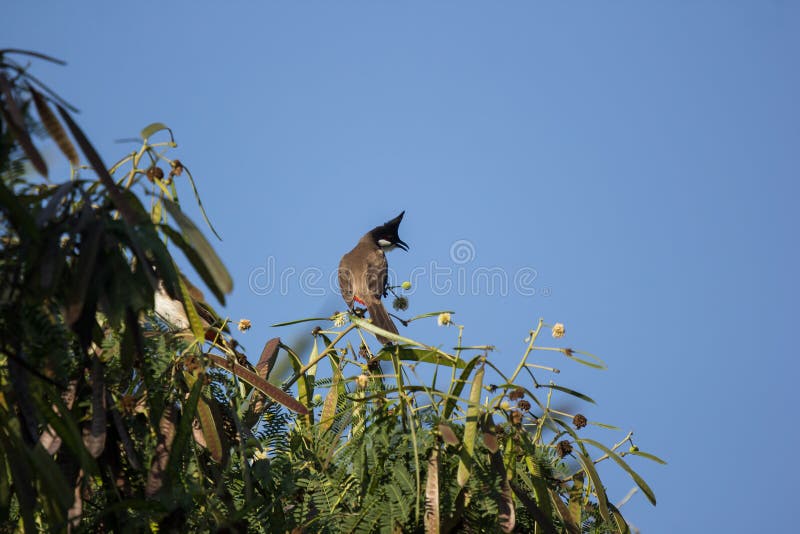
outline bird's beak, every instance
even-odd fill
[[[409,247],[407,244],[400,239],[398,238],[397,242],[394,244],[398,247],[404,250],[404,251],[408,251]]]

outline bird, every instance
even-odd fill
[[[388,264],[385,253],[397,247],[407,252],[410,247],[398,236],[398,228],[406,211],[402,211],[397,217],[369,231],[361,237],[355,247],[341,258],[338,273],[338,280],[341,294],[350,311],[354,313],[354,302],[365,306],[374,325],[389,332],[397,334],[398,330],[382,303],[381,298],[387,296],[388,288]],[[382,336],[376,335],[379,342],[385,345],[391,341]]]

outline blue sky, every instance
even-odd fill
[[[639,446],[670,461],[668,467],[632,460],[659,497],[656,509],[637,494],[622,510],[644,532],[742,532],[782,530],[794,520],[793,509],[775,498],[795,490],[792,456],[800,442],[792,414],[797,407],[793,388],[799,375],[794,327],[798,297],[797,207],[800,129],[800,7],[792,1],[753,2],[396,2],[233,3],[206,8],[194,3],[8,2],[0,46],[33,49],[67,59],[68,68],[37,64],[34,72],[82,110],[78,120],[109,163],[132,148],[113,140],[133,136],[148,123],[159,120],[173,128],[180,147],[175,154],[193,170],[209,212],[224,241],[217,246],[236,282],[224,314],[255,322],[242,340],[255,359],[265,339],[278,334],[291,341],[308,329],[270,329],[269,324],[343,309],[324,281],[298,280],[301,272],[328,275],[363,232],[407,210],[400,234],[412,250],[392,252],[390,263],[400,280],[424,268],[411,296],[410,314],[452,308],[469,344],[496,344],[492,359],[503,368],[517,363],[528,330],[541,318],[567,325],[566,345],[596,353],[610,365],[608,372],[589,371],[546,354],[540,358],[563,369],[558,381],[595,397],[599,406],[584,410],[591,418],[633,430]],[[469,278],[481,268],[506,273],[510,290],[457,290],[459,271]],[[456,331],[418,322],[402,332],[433,344],[453,345]],[[296,270],[285,291],[264,291],[256,275],[272,264],[279,271]],[[616,502],[633,484],[610,465],[602,473]],[[454,289],[440,292],[432,285],[431,268],[450,268]],[[450,251],[461,240],[469,260],[457,264]],[[523,292],[512,280],[519,271],[529,273]],[[599,434],[606,443],[617,435]]]

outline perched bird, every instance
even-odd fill
[[[387,295],[387,280],[388,264],[384,253],[397,247],[407,251],[409,246],[399,238],[398,231],[399,225],[404,215],[404,211],[395,218],[380,226],[375,227],[364,235],[353,249],[342,257],[339,265],[338,278],[341,294],[349,309],[353,311],[355,302],[365,306],[374,325],[389,332],[398,333],[397,329],[382,303],[381,298]],[[385,344],[390,341],[382,336],[376,336],[381,343]]]

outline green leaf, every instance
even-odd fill
[[[652,454],[640,451],[628,451],[627,454],[629,454],[643,457],[651,460],[662,465],[666,465],[667,462],[656,456]]]
[[[583,400],[591,403],[596,404],[594,400],[587,396],[574,390],[565,387],[552,384],[540,384],[536,387],[549,388],[554,389],[568,394],[574,396]]]
[[[167,225],[163,224],[158,226],[164,233],[184,254],[206,285],[220,302],[225,303],[225,298],[223,294],[216,285],[211,273],[207,268],[205,263],[198,253],[189,245],[180,233]]]
[[[625,520],[621,513],[614,504],[609,502],[608,504],[609,508],[614,514],[614,518],[617,528],[618,534],[630,534],[630,528],[628,524]]]
[[[0,110],[6,121],[6,125],[16,138],[19,145],[37,172],[46,178],[48,173],[48,169],[44,160],[34,145],[26,128],[24,117],[14,98],[11,84],[3,72],[0,72],[0,88],[4,95],[4,106],[0,106]]]
[[[219,293],[226,294],[232,292],[233,282],[231,276],[218,256],[205,237],[190,219],[183,213],[178,205],[168,199],[164,199],[164,206],[177,223],[187,244],[197,253],[195,261],[199,259],[210,277],[213,284],[209,287],[213,290],[217,289]],[[200,271],[193,261],[193,266]],[[224,304],[224,299],[219,300]],[[187,258],[192,261],[192,257]],[[215,290],[215,295],[219,294]]]
[[[611,524],[611,519],[608,508],[608,503],[605,489],[590,457],[586,456],[580,452],[574,455],[577,459],[585,472],[589,477],[594,487],[598,502],[599,511],[603,519],[606,523]]]
[[[462,487],[466,484],[471,472],[475,445],[481,408],[479,403],[483,384],[483,379],[485,371],[485,365],[481,365],[476,372],[472,382],[464,432],[463,444],[457,474],[457,483]]]
[[[8,464],[13,482],[13,487],[19,503],[19,513],[22,517],[25,532],[37,532],[34,521],[34,512],[36,508],[36,492],[33,484],[34,480],[31,473],[26,446],[16,434],[9,433],[8,438],[5,431],[0,431],[0,445],[8,458]]]
[[[656,499],[654,494],[650,487],[646,483],[622,458],[608,447],[594,440],[587,438],[580,438],[582,442],[592,445],[601,450],[606,454],[631,476],[631,477],[637,485],[647,497],[651,504],[656,505]]]
[[[210,455],[215,462],[222,463],[224,452],[222,441],[220,437],[219,428],[220,415],[217,410],[212,409],[211,403],[217,402],[202,396],[201,396],[198,402],[197,409],[197,414]],[[212,408],[216,408],[215,404]]]
[[[305,322],[325,321],[329,321],[331,317],[310,317],[312,318],[307,318],[290,321],[272,324],[271,327],[280,327],[292,325]]]
[[[170,475],[170,480],[178,480],[177,472],[182,463],[182,456],[192,434],[192,425],[195,418],[204,383],[204,377],[202,373],[199,378],[187,372],[183,373],[184,378],[191,389],[189,397],[182,404],[181,417],[173,440],[169,452],[169,457],[167,471]]]
[[[450,357],[447,358],[443,357],[441,352],[436,349],[419,349],[400,347],[396,348],[399,359],[405,361],[412,361],[422,363],[433,363],[449,367],[454,367],[462,369],[466,367],[467,361]],[[390,360],[392,352],[395,350],[393,347],[392,351],[386,350],[382,350],[376,357],[381,360]]]
[[[170,132],[170,137],[172,140],[172,132],[169,127],[159,122],[154,122],[142,129],[140,134],[141,138],[145,141],[150,137],[156,133],[160,131],[166,130]]]
[[[561,349],[562,354],[576,362],[590,367],[602,370],[607,370],[607,365],[601,359],[591,353],[569,349]],[[576,353],[586,355],[595,361],[589,361],[575,356]]]
[[[450,393],[450,397],[447,402],[443,414],[443,419],[449,419],[456,405],[458,399],[474,367],[484,357],[481,355],[475,357],[466,364],[459,378],[455,383],[451,385],[452,389]]]
[[[28,85],[28,89],[32,95],[34,103],[42,123],[50,136],[55,142],[72,166],[77,166],[79,162],[77,152],[75,148],[58,119],[48,105],[44,96],[43,96],[30,85]]]
[[[36,446],[30,452],[31,461],[30,464],[38,475],[44,486],[40,491],[40,496],[45,496],[54,499],[56,502],[55,510],[61,515],[63,512],[63,517],[57,519],[64,520],[66,517],[65,511],[73,504],[73,492],[53,458],[40,446]],[[52,518],[54,523],[57,522],[56,518]]]
[[[193,334],[194,334],[196,342],[201,345],[205,342],[205,328],[201,319],[196,309],[192,298],[186,285],[181,277],[178,277],[178,282],[180,289],[184,307]]]
[[[455,311],[447,310],[443,311],[430,312],[426,313],[415,316],[407,320],[409,323],[420,319],[431,317],[437,317],[443,313],[455,314]]]

